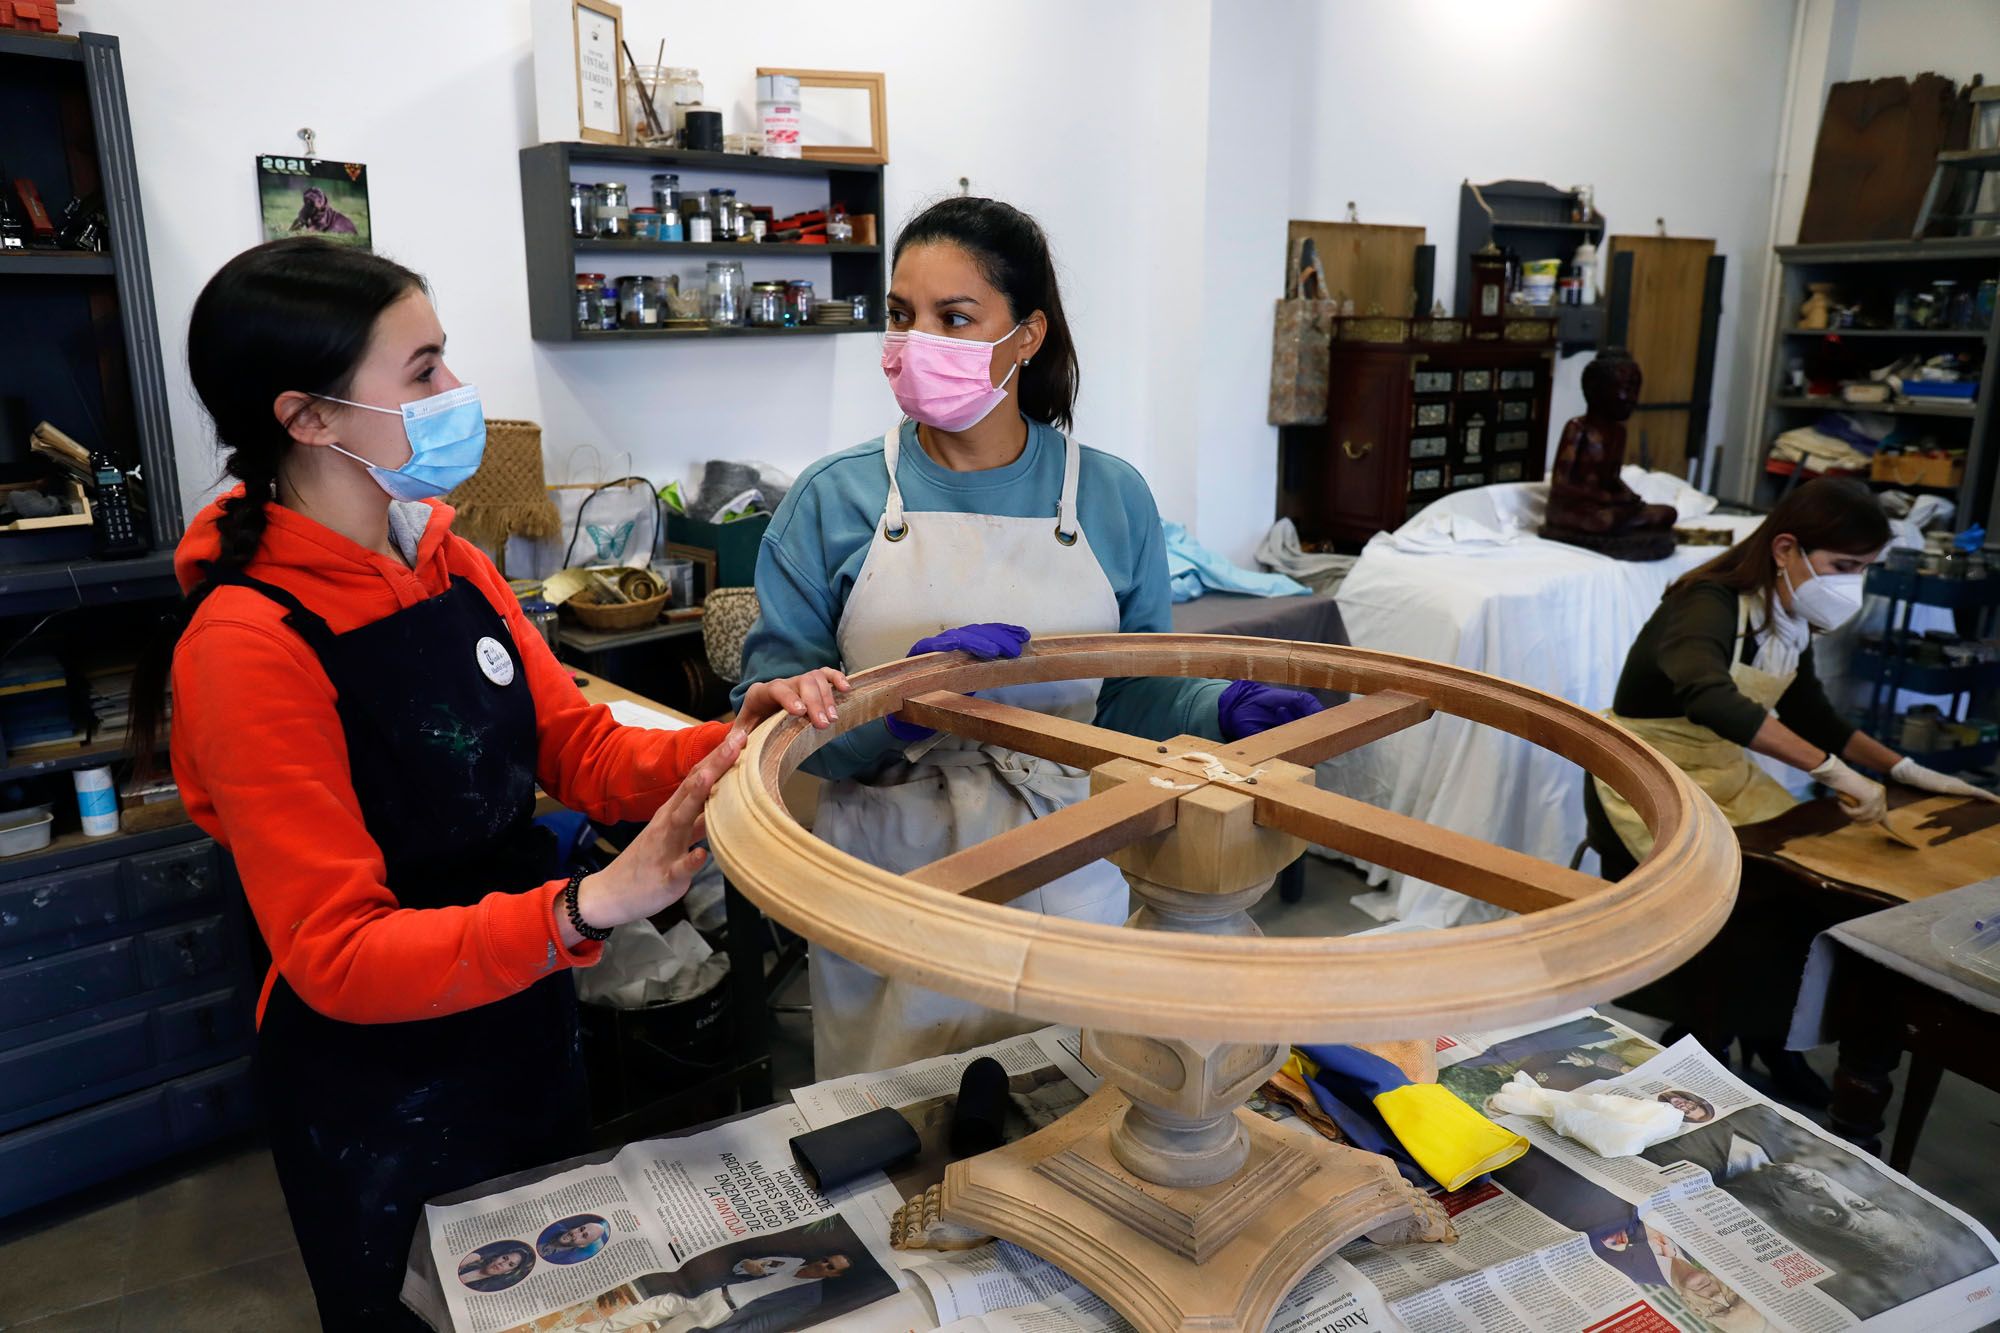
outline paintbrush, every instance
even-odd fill
[[[620,40],[627,62],[631,67],[634,82],[639,91],[641,104],[645,112],[652,136],[656,138],[663,136],[664,131],[655,108],[652,94],[645,81],[640,75],[636,59],[627,41]]]
[[[1900,845],[1913,850],[1923,850],[1925,845],[1894,827],[1886,816],[1876,825],[1890,840]]]

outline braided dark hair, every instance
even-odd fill
[[[191,379],[225,452],[224,470],[243,483],[243,493],[224,499],[215,525],[221,545],[215,557],[202,563],[204,578],[172,612],[142,656],[133,680],[131,748],[137,773],[151,771],[173,649],[202,601],[224,575],[247,568],[260,548],[282,463],[291,450],[290,421],[280,421],[273,408],[280,395],[294,391],[342,397],[371,340],[376,322],[389,306],[411,292],[428,290],[421,275],[380,256],[313,237],[272,241],[241,253],[222,267],[197,297],[189,322],[187,358]]]
[[[1066,429],[1071,425],[1080,377],[1072,335],[1066,320],[1049,243],[1039,224],[1030,216],[1004,202],[982,197],[952,196],[927,207],[906,225],[895,243],[892,265],[912,246],[948,241],[971,255],[988,282],[1008,298],[1010,319],[1020,321],[1040,311],[1047,327],[1041,348],[1019,374],[1019,409],[1031,419]]]

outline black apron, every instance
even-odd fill
[[[574,980],[551,950],[550,974],[513,997],[435,1018],[386,1024],[352,1024],[325,1017],[305,1004],[280,975],[274,984],[258,1034],[255,1061],[277,1172],[326,1330],[425,1328],[398,1298],[420,1209],[427,1198],[583,1151],[588,1127],[587,1090],[580,1056]],[[473,583],[455,579],[448,592],[341,635],[282,588],[234,574],[222,580],[252,588],[288,609],[286,622],[314,649],[336,691],[353,785],[369,832],[385,857],[387,885],[404,908],[470,906],[491,892],[525,890],[559,875],[554,836],[532,824],[538,746],[533,698],[506,623]],[[511,681],[498,685],[481,666],[482,647],[502,677],[495,644],[512,666]]]

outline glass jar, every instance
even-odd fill
[[[669,116],[669,129],[677,134],[685,125],[684,115],[686,107],[702,105],[704,91],[698,70],[691,67],[668,67],[665,72],[666,87],[663,91],[672,108],[670,113],[662,107],[662,113]],[[660,98],[656,94],[656,104]]]
[[[654,173],[650,180],[653,207],[662,214],[677,210],[680,204],[679,176],[675,173]]]
[[[778,281],[760,281],[752,285],[748,311],[748,324],[757,327],[780,327],[790,322],[787,317],[786,284]]]
[[[595,237],[595,197],[596,185],[591,183],[572,183],[570,199],[572,234],[578,238]]]
[[[597,273],[578,273],[575,278],[576,310],[575,320],[577,328],[584,330],[596,330],[602,327],[602,298],[604,275]]]
[[[785,285],[785,325],[794,327],[809,325],[812,321],[816,300],[813,284],[807,280],[790,280]]]
[[[855,322],[865,323],[869,320],[870,298],[865,295],[856,295],[851,298],[852,317]]]
[[[599,292],[599,319],[598,328],[602,331],[616,331],[620,326],[619,284],[622,280],[607,279]]]
[[[632,275],[618,279],[620,317],[621,327],[629,329],[658,328],[662,316],[662,299],[658,280],[650,276]]]
[[[853,228],[843,207],[836,205],[831,211],[826,227],[826,239],[828,244],[842,244],[852,242]]]
[[[598,237],[608,239],[629,239],[631,235],[627,187],[618,181],[597,184],[594,189],[594,218]]]
[[[673,131],[670,119],[665,72],[654,65],[639,65],[626,68],[623,80],[631,139],[635,142],[651,145],[669,141]],[[648,98],[659,123],[657,134],[648,118]]]
[[[706,267],[706,316],[709,326],[717,328],[744,326],[747,317],[748,293],[741,264],[733,261],[710,261]]]
[[[697,194],[690,202],[691,211],[684,215],[683,221],[687,241],[694,243],[709,243],[715,240],[713,215],[707,210],[706,201]]]

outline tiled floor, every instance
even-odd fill
[[[179,1333],[282,1333],[319,1328],[267,1152],[239,1146],[38,1214],[0,1229],[0,1328],[49,1333]],[[1914,1179],[2000,1231],[2000,1097],[1947,1074],[1911,1170]],[[1255,914],[1266,932],[1276,935],[1345,934],[1374,924],[1347,901],[1360,888],[1349,872],[1311,859],[1305,901],[1287,906],[1271,895]],[[775,1070],[781,1087],[810,1081],[810,1019],[800,1014],[778,1017]],[[1619,1016],[1655,1034],[1660,1025],[1637,1015]],[[802,977],[784,999],[805,1002]],[[1830,1051],[1813,1057],[1830,1074]]]

